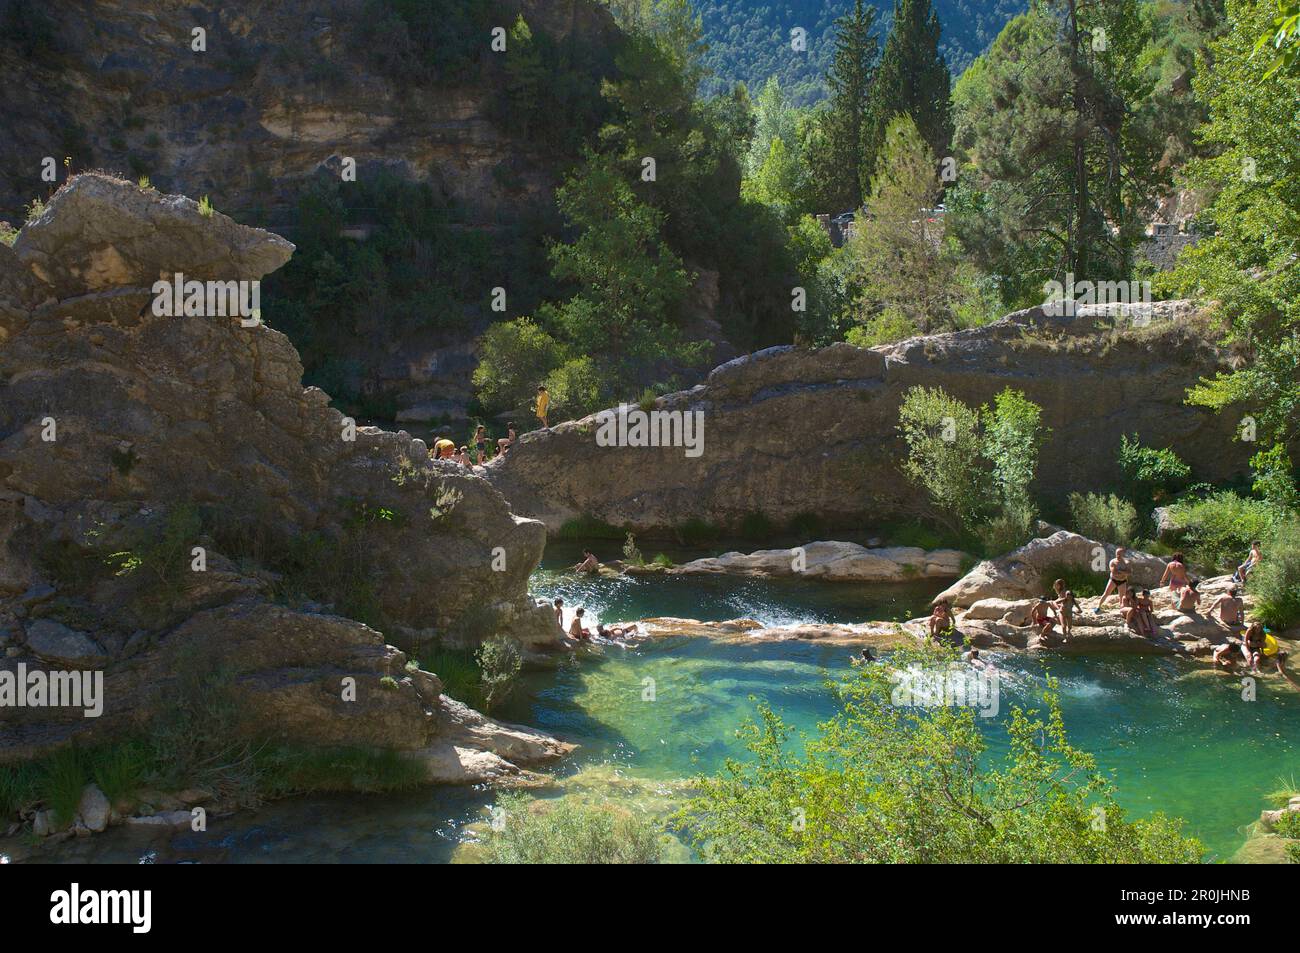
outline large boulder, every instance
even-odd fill
[[[1034,307],[980,328],[921,337],[867,350],[841,343],[817,350],[775,346],[716,367],[704,384],[657,399],[656,412],[700,414],[704,435],[697,456],[680,446],[603,446],[596,415],[522,435],[509,455],[488,465],[488,478],[503,491],[516,511],[544,521],[552,532],[570,520],[589,516],[645,533],[667,531],[697,519],[735,530],[756,512],[778,526],[813,513],[829,527],[870,526],[916,515],[918,490],[900,471],[907,446],[898,432],[900,403],[913,386],[939,387],[973,407],[989,402],[1007,386],[1019,389],[1043,408],[1043,422],[1052,429],[1042,451],[1036,491],[1061,502],[1079,486],[1107,485],[1119,478],[1116,455],[1123,434],[1130,432],[1197,462],[1198,479],[1217,481],[1246,471],[1248,454],[1231,439],[1231,420],[1185,404],[1186,387],[1228,365],[1188,302],[1160,302],[1146,312],[1122,308],[1080,308],[1077,316],[1053,317]]]
[[[1078,534],[1062,530],[1044,538],[1038,538],[1003,556],[981,562],[951,586],[936,596],[934,601],[946,600],[954,607],[967,608],[984,599],[1018,600],[1050,594],[1052,581],[1044,576],[1048,571],[1061,566],[1097,572],[1103,583],[1107,577],[1106,568],[1115,553],[1115,545],[1091,540]],[[1130,550],[1126,557],[1132,568],[1132,580],[1138,585],[1154,587],[1160,579],[1166,564],[1158,557]]]
[[[256,281],[285,262],[294,248],[276,235],[240,225],[181,196],[167,195],[99,174],[72,178],[0,258],[0,632],[17,635],[0,664],[7,669],[95,668],[104,671],[103,716],[86,719],[78,708],[0,708],[0,760],[32,757],[79,734],[98,735],[141,726],[211,673],[219,673],[248,732],[293,745],[353,745],[420,751],[433,747],[444,724],[437,674],[408,669],[405,654],[387,643],[384,627],[472,645],[495,633],[516,631],[534,654],[560,646],[558,630],[542,626],[526,585],[546,543],[543,524],[514,515],[499,491],[464,468],[430,461],[423,441],[347,421],[317,388],[303,388],[299,355],[284,335],[266,325],[223,316],[155,316],[151,285],[178,272],[197,281]]]

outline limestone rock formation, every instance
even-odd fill
[[[828,541],[811,543],[792,549],[761,550],[748,554],[730,552],[714,557],[698,559],[667,570],[668,575],[718,574],[769,577],[797,577],[849,582],[898,582],[923,578],[949,578],[958,576],[964,554],[956,550],[924,550],[918,547],[866,547],[852,542]]]
[[[1095,541],[1062,529],[1048,537],[1035,539],[1006,555],[980,563],[958,581],[935,597],[935,603],[944,598],[954,607],[967,608],[986,599],[1022,599],[1050,594],[1052,581],[1043,574],[1054,567],[1065,566],[1098,572],[1104,581],[1106,567],[1115,554],[1115,545]],[[1131,578],[1137,586],[1155,587],[1167,566],[1165,561],[1155,556],[1131,550],[1125,555],[1132,569]]]
[[[316,388],[303,389],[297,353],[282,333],[240,317],[155,315],[152,285],[177,273],[201,282],[255,281],[287,260],[294,248],[284,240],[199,208],[195,202],[100,175],[83,175],[64,186],[10,248],[0,245],[0,629],[7,647],[0,670],[91,669],[104,675],[103,717],[85,718],[80,708],[0,708],[0,760],[30,757],[79,734],[106,734],[141,725],[200,681],[231,693],[247,729],[286,743],[430,750],[456,711],[434,674],[420,671],[376,629],[414,631],[471,646],[494,631],[517,632],[534,653],[559,644],[551,616],[527,598],[527,580],[545,545],[543,525],[514,515],[498,491],[460,467],[429,461],[423,441],[373,428],[353,428]],[[532,746],[492,741],[516,732],[485,719],[480,732],[451,734],[466,752],[499,749],[529,765],[559,757],[564,746],[537,738]]]
[[[981,328],[917,338],[867,350],[842,343],[818,350],[776,347],[738,358],[713,370],[705,384],[659,398],[655,411],[698,413],[703,423],[702,453],[690,457],[682,446],[601,446],[597,415],[522,435],[509,455],[488,465],[489,478],[520,512],[544,521],[553,532],[567,520],[587,516],[647,533],[701,520],[735,528],[756,512],[777,524],[815,513],[827,526],[871,525],[915,513],[924,506],[921,491],[906,480],[898,466],[906,447],[897,432],[899,404],[910,386],[940,387],[969,404],[984,404],[1009,385],[1043,406],[1043,420],[1053,431],[1043,450],[1035,490],[1058,500],[1080,487],[1106,485],[1118,478],[1116,455],[1123,434],[1137,433],[1149,445],[1172,448],[1194,465],[1197,478],[1215,482],[1244,471],[1247,453],[1233,449],[1230,421],[1185,404],[1186,387],[1227,365],[1189,302],[1161,302],[1145,313],[1112,306],[1080,308],[1078,316],[1054,317],[1035,307]]]

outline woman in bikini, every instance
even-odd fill
[[[1249,625],[1244,635],[1241,647],[1246,662],[1252,672],[1259,672],[1259,663],[1262,657],[1265,646],[1265,635],[1263,623],[1256,621]]]
[[[1141,623],[1145,630],[1146,637],[1155,637],[1157,626],[1155,621],[1153,599],[1149,589],[1142,589],[1136,601],[1140,614]]]
[[[477,455],[477,461],[478,465],[482,465],[486,462],[487,448],[487,436],[485,426],[481,424],[477,426],[474,436],[474,442]]]
[[[1172,556],[1157,586],[1159,588],[1168,585],[1176,600],[1178,599],[1180,592],[1188,583],[1188,575],[1183,554],[1179,552]]]

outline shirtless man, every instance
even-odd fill
[[[557,597],[553,603],[554,611],[557,624],[563,631],[563,599]]]
[[[1221,595],[1208,609],[1206,614],[1231,631],[1238,632],[1244,625],[1244,603],[1239,594],[1239,589],[1234,586],[1225,595]]]
[[[1119,590],[1127,587],[1131,571],[1130,566],[1125,557],[1127,551],[1125,547],[1116,547],[1115,556],[1109,563],[1109,580],[1103,594],[1093,612],[1100,613],[1107,598],[1113,592],[1122,596]]]
[[[584,612],[584,608],[577,608],[575,615],[568,632],[569,637],[577,641],[589,641],[591,638],[591,632],[582,625]]]
[[[573,571],[588,573],[593,573],[598,571],[600,567],[600,563],[593,554],[589,551],[584,550],[584,558],[580,563],[576,564],[572,567]]]
[[[1052,585],[1057,598],[1052,602],[1061,624],[1063,641],[1068,641],[1072,631],[1073,614],[1076,607],[1077,600],[1073,592],[1067,588],[1064,579],[1057,579]]]
[[[1186,587],[1180,591],[1177,607],[1179,612],[1188,615],[1196,614],[1196,608],[1200,598],[1200,594],[1198,590],[1198,584],[1196,580],[1189,580]]]

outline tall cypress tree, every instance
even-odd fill
[[[853,11],[836,20],[835,50],[826,82],[830,92],[829,104],[821,117],[819,135],[815,138],[813,152],[809,160],[821,189],[817,199],[831,212],[857,209],[862,205],[863,187],[859,174],[863,138],[878,52],[877,39],[873,32],[875,9],[864,5],[863,0],[855,0]]]
[[[900,113],[910,116],[927,145],[936,156],[945,156],[952,136],[950,97],[951,76],[945,61],[939,52],[940,23],[928,0],[896,0],[892,27],[884,49],[872,88],[867,119],[863,131],[861,162],[859,172],[864,191],[868,189],[889,123]]]

